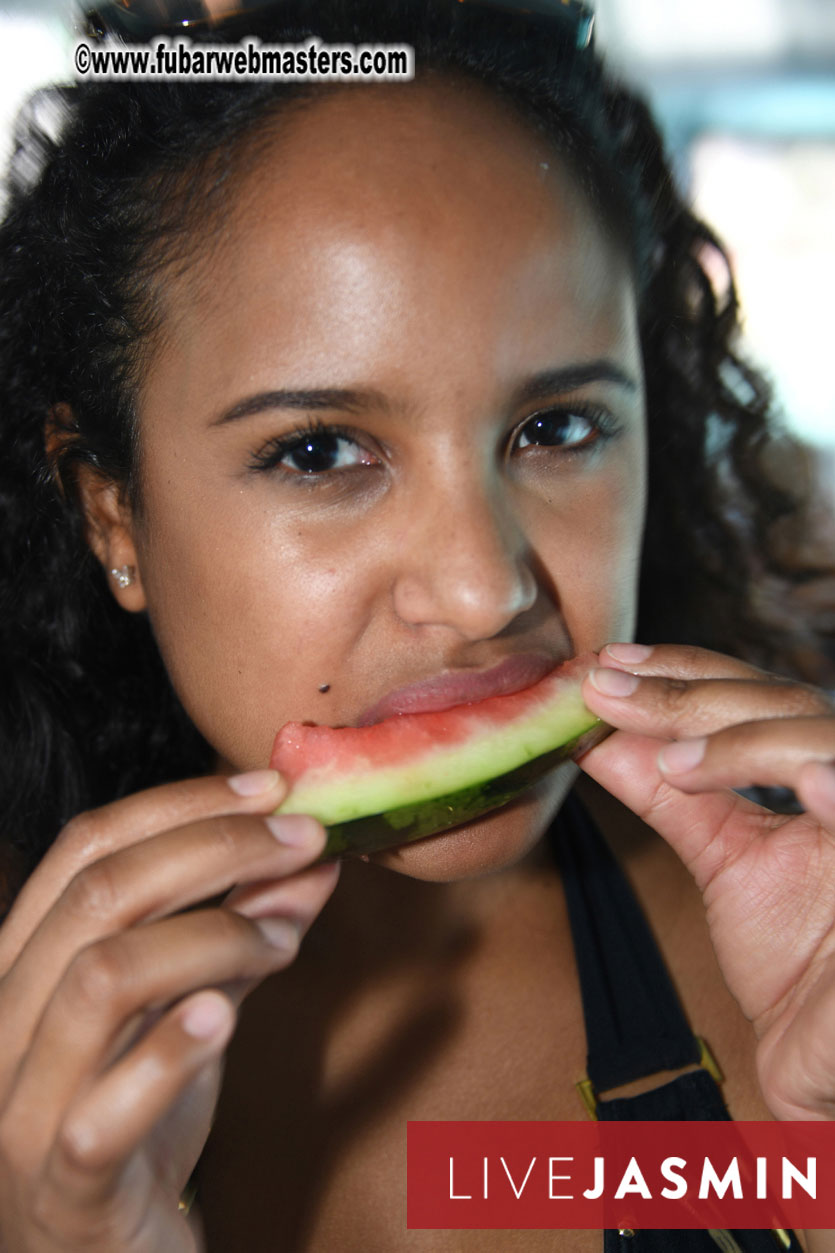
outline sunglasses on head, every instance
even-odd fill
[[[110,0],[84,12],[82,30],[86,37],[99,40],[111,35],[128,42],[142,42],[154,36],[196,35],[226,27],[243,27],[249,17],[280,10],[283,0],[243,0],[235,4],[221,0],[210,5],[201,0]],[[452,12],[459,6],[470,10],[481,7],[515,16],[558,24],[578,49],[590,48],[593,37],[594,14],[585,0],[446,0]]]

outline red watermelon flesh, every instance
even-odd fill
[[[589,745],[609,730],[583,704],[580,689],[583,676],[598,662],[593,653],[570,660],[525,690],[435,712],[400,714],[364,727],[337,727],[289,722],[277,734],[270,763],[287,781],[291,788],[278,813],[310,813],[328,829],[327,855],[369,851],[423,837],[473,819],[513,799],[556,764]]]

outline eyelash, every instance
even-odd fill
[[[269,471],[280,469],[280,463],[288,454],[301,449],[304,445],[324,436],[345,440],[357,445],[356,432],[339,424],[327,423],[319,419],[312,419],[303,426],[271,440],[260,449],[253,453],[249,468],[258,471]],[[289,476],[300,479],[310,479],[321,477],[324,472],[312,472],[288,471]]]
[[[571,446],[563,447],[564,455],[584,455],[621,433],[621,424],[610,412],[595,405],[580,402],[576,404],[550,407],[529,415],[516,429],[511,440],[511,447],[516,444],[527,428],[534,422],[563,417],[580,418],[588,422],[592,430],[589,437]],[[324,436],[349,442],[359,447],[356,431],[338,424],[327,423],[314,418],[301,427],[272,439],[260,449],[253,452],[248,468],[254,471],[281,471],[281,463],[285,457]],[[284,470],[288,477],[308,481],[344,473],[346,469],[338,467],[330,470],[316,471]],[[527,446],[560,450],[561,445],[531,444]]]

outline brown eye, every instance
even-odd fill
[[[599,424],[590,416],[570,410],[554,410],[535,415],[525,423],[517,438],[516,447],[520,449],[531,446],[543,446],[576,447],[589,443],[600,434]]]
[[[376,464],[376,458],[368,452],[347,432],[335,427],[319,426],[296,431],[271,441],[263,448],[254,453],[251,468],[258,470],[280,470],[295,476],[321,476],[359,466],[371,466]]]
[[[303,474],[318,474],[362,463],[364,456],[361,449],[351,440],[327,431],[323,431],[303,438],[293,447],[285,450],[281,463],[292,469]]]

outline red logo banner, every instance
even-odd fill
[[[424,1229],[504,1229],[701,1228],[714,1229],[835,1228],[835,1124],[828,1122],[771,1123],[755,1122],[434,1122],[408,1123],[408,1227]]]

